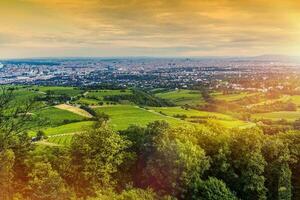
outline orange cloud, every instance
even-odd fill
[[[146,55],[150,56],[163,55],[169,56],[234,55],[248,55],[272,53],[296,54],[300,48],[300,28],[299,15],[300,3],[292,0],[247,0],[243,1],[221,0],[129,0],[53,0],[49,1],[43,0],[1,0],[0,5],[0,21],[2,26],[0,30],[0,55],[14,57],[14,54],[22,55],[25,48],[32,47],[32,53],[27,50],[25,56],[40,56],[32,54],[38,52],[48,55],[60,56],[56,52],[76,56],[108,56]]]

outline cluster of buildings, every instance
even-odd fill
[[[113,84],[118,84],[123,86],[134,87],[154,88],[159,87],[184,88],[190,88],[195,86],[208,85],[213,88],[217,88],[241,90],[265,90],[266,88],[279,86],[270,84],[269,80],[284,76],[298,76],[300,71],[298,65],[275,62],[264,61],[229,59],[191,59],[143,58],[122,58],[116,59],[60,59],[20,60],[4,61],[0,63],[0,84],[28,84],[51,85],[68,85],[77,86],[92,85],[104,83]]]

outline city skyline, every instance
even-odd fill
[[[53,57],[128,57],[132,56],[163,57],[241,56],[252,56],[266,54],[279,54],[299,56],[300,45],[300,28],[299,17],[300,3],[292,0],[284,1],[276,0],[271,2],[266,0],[242,1],[216,0],[211,1],[181,0],[168,1],[164,0],[141,1],[131,0],[126,2],[119,0],[91,0],[87,1],[73,0],[54,0],[50,1],[36,0],[1,0],[0,5],[0,20],[2,25],[0,31],[0,58]]]

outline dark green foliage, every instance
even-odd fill
[[[53,170],[50,163],[45,163],[38,162],[33,165],[31,172],[28,174],[30,181],[29,179],[27,190],[29,191],[30,195],[30,199],[35,200],[66,200],[71,199],[71,193],[68,191],[66,186],[63,180],[55,170]]]
[[[200,180],[193,182],[190,186],[189,190],[187,194],[187,198],[190,200],[236,200],[238,199],[230,190],[223,181],[217,179],[212,177],[208,178],[210,179],[204,181]]]
[[[263,175],[266,163],[264,158],[262,154],[262,146],[263,136],[262,132],[256,129],[245,130],[237,131],[232,137],[230,144],[230,152],[229,162],[231,165],[230,171],[231,173],[229,188],[234,188],[238,196],[244,199],[266,199],[266,195],[265,178]]]
[[[278,199],[281,200],[290,200],[292,196],[291,187],[291,171],[288,165],[287,164],[283,166],[282,166],[280,170],[278,184]]]
[[[125,149],[129,147],[130,142],[122,138],[121,136],[104,126],[100,127],[75,137],[71,145],[71,159],[72,177],[70,180],[70,184],[72,184],[76,192],[81,196],[85,196],[93,194],[97,187],[107,187],[111,184],[113,184],[112,176],[117,172],[118,168],[125,160],[130,154],[126,153]]]
[[[44,132],[39,130],[36,134],[36,140],[38,141],[44,138],[45,137],[45,133]]]
[[[88,106],[82,105],[81,104],[80,108],[86,111],[90,114],[95,117],[97,114],[97,112]]]
[[[296,130],[300,130],[300,119],[299,119],[295,120],[295,121],[293,125],[294,129]]]

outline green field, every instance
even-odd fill
[[[72,123],[55,127],[48,128],[44,130],[44,131],[47,136],[56,135],[65,134],[74,133],[78,133],[84,131],[92,126],[95,123],[92,121],[82,121],[84,122],[80,122]]]
[[[60,145],[64,145],[66,146],[70,144],[73,138],[73,135],[62,135],[64,136],[60,136],[52,137],[48,138],[47,141],[48,142]]]
[[[99,105],[99,100],[97,100],[89,98],[81,97],[83,98],[81,98],[78,100],[74,102],[78,104],[91,105]]]
[[[53,126],[57,126],[63,124],[65,120],[72,121],[81,121],[85,119],[85,118],[81,116],[66,110],[62,110],[57,108],[51,107],[47,107],[49,108],[45,108],[35,113],[36,114],[41,118],[46,120],[49,124],[46,125]]]
[[[251,124],[243,121],[236,119],[228,115],[223,114],[214,112],[198,111],[199,110],[189,109],[187,110],[180,107],[151,107],[150,109],[155,111],[156,112],[160,112],[169,116],[180,115],[186,115],[187,117],[186,121],[189,121],[197,119],[197,118],[206,120],[209,119],[210,121],[218,123],[228,128],[232,128],[246,126]]]
[[[200,111],[193,109],[184,109],[180,107],[150,107],[148,108],[157,112],[161,112],[169,116],[173,116],[179,114],[183,114],[187,116],[188,117],[208,117],[220,119],[227,120],[232,120],[232,118],[231,116],[219,113],[213,112]]]
[[[105,113],[109,115],[110,117],[110,125],[116,130],[121,130],[125,129],[130,125],[132,124],[144,126],[151,122],[159,120],[164,120],[168,122],[173,125],[177,125],[186,123],[188,123],[181,120],[175,118],[162,115],[158,113],[149,111],[138,107],[137,106],[125,105],[118,105],[114,106],[106,106],[99,108],[95,110],[100,113]]]
[[[300,95],[294,95],[296,96],[291,96],[290,98],[292,103],[294,103],[298,106],[300,106]]]
[[[187,90],[181,89],[179,90],[174,90],[157,93],[155,94],[157,97],[169,100],[177,105],[186,105],[184,104],[193,105],[199,105],[204,103],[202,96],[199,91]]]
[[[41,86],[37,87],[34,87],[32,88],[37,89],[42,93],[47,93],[45,92],[50,91],[55,95],[65,95],[70,97],[78,95],[83,93],[83,91],[77,88],[72,87],[68,87],[52,86]]]
[[[19,88],[13,92],[14,96],[14,100],[17,101],[24,101],[32,99],[37,96],[42,95],[37,92],[32,90],[31,90],[27,88]]]
[[[216,93],[212,93],[212,97],[214,97],[214,99],[224,101],[236,101],[244,98],[248,96],[254,95],[256,93],[247,93],[245,92],[233,94],[224,94],[220,92],[214,92]]]
[[[252,117],[254,119],[264,119],[275,120],[279,120],[284,119],[290,121],[294,121],[300,118],[300,111],[282,111],[278,112],[273,112],[267,113],[253,114]]]
[[[136,125],[145,126],[151,122],[164,120],[170,124],[176,126],[180,125],[201,126],[208,121],[220,124],[228,128],[243,127],[254,124],[241,121],[229,115],[213,112],[200,111],[192,109],[184,109],[179,106],[183,105],[200,105],[205,103],[201,95],[200,91],[180,89],[178,90],[158,90],[154,92],[157,97],[169,100],[178,106],[176,107],[154,107],[142,108],[132,104],[127,103],[124,105],[106,105],[104,98],[105,96],[124,95],[128,95],[132,94],[132,90],[92,90],[86,91],[71,87],[41,86],[20,87],[15,91],[16,100],[26,100],[38,96],[45,95],[46,91],[51,91],[55,95],[66,95],[70,97],[75,97],[82,94],[79,99],[73,102],[77,104],[95,106],[94,109],[99,113],[105,113],[110,116],[109,125],[115,130],[123,130],[134,124]],[[32,113],[49,122],[44,125],[43,130],[47,136],[56,136],[48,138],[47,142],[63,145],[69,144],[73,134],[79,133],[86,130],[95,123],[92,121],[85,121],[85,118],[69,111],[60,109],[53,107],[46,107],[46,102],[40,101],[39,104],[44,107],[35,111]],[[214,98],[221,100],[234,101],[245,97],[252,94],[246,93],[224,95],[220,93],[213,93]],[[185,115],[188,117],[183,120],[175,117],[178,115]],[[294,96],[291,100],[300,102],[300,96]],[[37,129],[30,132],[30,136],[35,136]],[[98,107],[100,102],[105,103],[104,106]],[[299,113],[293,119],[298,117]]]

